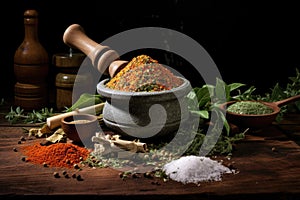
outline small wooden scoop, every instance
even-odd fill
[[[66,29],[64,33],[63,38],[64,43],[73,48],[79,49],[81,51],[91,59],[93,65],[100,73],[108,75],[109,74],[111,78],[116,75],[123,67],[125,67],[128,62],[129,61],[119,60],[119,56],[117,52],[111,49],[107,46],[103,46],[90,39],[85,33],[83,28],[77,24],[72,24]]]

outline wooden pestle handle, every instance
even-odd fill
[[[71,48],[75,48],[80,50],[91,59],[93,65],[100,73],[105,74],[109,74],[112,78],[116,72],[120,70],[128,61],[118,60],[119,56],[117,52],[111,49],[107,46],[103,46],[90,39],[85,33],[83,28],[78,24],[72,24],[66,29],[64,33],[63,38],[64,43],[71,47]]]

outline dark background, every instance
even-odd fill
[[[13,99],[13,87],[15,83],[13,71],[13,58],[15,51],[23,40],[24,36],[23,14],[26,9],[36,9],[39,13],[39,39],[51,58],[54,53],[68,52],[69,48],[62,42],[62,36],[67,27],[74,23],[80,24],[90,38],[97,42],[101,42],[113,35],[129,29],[148,26],[162,27],[180,31],[198,42],[210,55],[218,67],[223,79],[226,83],[239,82],[256,86],[258,93],[268,92],[278,81],[283,87],[288,81],[288,77],[295,75],[295,69],[299,68],[300,34],[299,28],[300,22],[299,6],[296,5],[296,1],[249,1],[245,0],[219,1],[203,0],[199,1],[185,0],[120,1],[112,0],[108,1],[92,0],[77,1],[37,0],[14,0],[1,4],[1,39],[1,57],[0,61],[1,79],[1,89],[0,98]],[[201,79],[185,64],[181,66],[172,66],[191,80],[193,86],[201,86]],[[156,59],[163,63],[164,59],[157,54]],[[52,64],[49,76],[55,76]],[[50,80],[50,86],[55,86]]]

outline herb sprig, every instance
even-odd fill
[[[211,130],[218,131],[222,131],[227,134],[221,134],[216,143],[209,153],[209,155],[220,154],[224,154],[231,155],[236,142],[244,138],[247,129],[243,132],[238,134],[230,135],[230,127],[222,111],[219,110],[219,104],[226,101],[239,100],[260,100],[268,102],[274,102],[300,94],[300,73],[298,69],[296,69],[296,76],[288,78],[291,82],[284,87],[280,87],[278,82],[272,89],[270,93],[260,94],[255,94],[256,89],[255,86],[251,86],[247,89],[243,91],[242,88],[246,86],[246,84],[240,83],[236,83],[226,84],[223,80],[216,78],[216,85],[212,85],[206,84],[201,87],[195,87],[188,95],[189,109],[191,113],[197,116],[201,119],[199,128],[193,142],[190,146],[186,153],[189,154],[197,154],[204,141],[204,138],[207,137],[202,125],[209,121],[213,111],[216,112],[217,116],[218,116],[213,125],[215,127]],[[277,116],[276,120],[278,121],[282,120],[284,113],[300,111],[300,101],[282,107],[280,112]],[[219,130],[224,127],[218,126],[223,123],[225,130]],[[197,99],[197,103],[195,106],[195,97]]]
[[[256,100],[270,102],[274,102],[282,100],[290,97],[295,96],[300,94],[300,72],[298,68],[295,69],[296,74],[292,77],[288,77],[289,82],[284,86],[281,86],[280,83],[276,83],[273,88],[270,88],[270,92],[267,92],[263,94],[255,94],[256,89],[255,86],[251,86],[246,90],[243,93],[241,90],[237,90],[237,95],[233,96],[233,100]],[[285,113],[298,112],[300,112],[300,101],[298,101],[291,104],[286,105],[281,107],[280,112],[277,116],[276,120],[279,122],[282,120]]]
[[[216,78],[216,85],[206,84],[201,87],[196,87],[187,95],[188,101],[189,109],[192,114],[197,115],[202,119],[209,120],[214,111],[218,117],[214,124],[220,123],[224,124],[225,131],[228,137],[230,132],[230,127],[224,114],[219,108],[221,104],[226,102],[232,100],[232,93],[239,89],[246,84],[240,83],[235,83],[227,84],[222,80],[220,78]],[[197,102],[195,106],[195,98]]]
[[[215,127],[211,130],[218,131],[224,128],[223,131],[227,134],[221,134],[215,146],[209,154],[226,154],[230,155],[232,153],[235,142],[244,138],[245,131],[239,134],[230,135],[230,127],[223,112],[219,109],[219,105],[225,101],[236,100],[259,100],[271,102],[277,101],[300,94],[300,73],[298,69],[296,69],[296,76],[292,77],[289,77],[290,82],[285,87],[281,87],[278,82],[272,89],[270,93],[260,94],[255,94],[256,88],[251,86],[243,92],[241,88],[246,86],[246,84],[240,83],[236,83],[226,84],[222,79],[216,79],[216,85],[211,85],[207,84],[200,87],[195,87],[187,96],[189,108],[190,112],[201,119],[199,122],[200,124],[197,134],[193,142],[187,152],[187,154],[194,154],[198,152],[203,142],[205,136],[203,126],[210,118],[214,111],[217,116],[217,118],[213,125]],[[5,117],[9,122],[14,123],[22,122],[30,124],[31,123],[45,122],[46,118],[53,116],[53,109],[44,108],[38,111],[33,110],[32,112],[25,113],[25,111],[18,106],[15,110],[11,107],[10,112]],[[92,94],[83,94],[79,100],[70,108],[66,108],[66,112],[99,102],[104,102],[104,100],[101,96]],[[291,112],[300,111],[300,102],[298,101],[291,105],[283,106],[277,120],[281,120],[284,113]],[[197,104],[195,104],[195,97],[197,100]],[[3,104],[4,100],[2,99],[1,104]],[[219,125],[223,123],[223,127]]]
[[[11,124],[20,123],[30,124],[37,123],[44,123],[48,117],[54,116],[53,115],[53,109],[51,108],[42,108],[41,110],[37,111],[33,110],[32,112],[26,112],[19,106],[15,108],[17,109],[13,109],[13,107],[11,107],[10,111],[5,117]]]

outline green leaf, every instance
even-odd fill
[[[202,110],[198,111],[191,111],[192,114],[195,114],[201,117],[201,118],[208,119],[209,117],[209,112],[205,110]]]
[[[37,112],[35,113],[37,118],[38,118],[38,120],[42,121],[44,118],[41,113]]]
[[[276,84],[272,90],[271,96],[270,97],[270,101],[276,101],[280,99],[285,98],[286,96],[283,91],[283,90],[279,85],[277,82]]]
[[[228,84],[228,86],[230,90],[230,92],[231,92],[238,89],[239,88],[243,86],[245,86],[245,84],[241,83],[230,83],[232,84]]]
[[[199,109],[200,109],[206,106],[211,100],[210,94],[208,89],[203,87],[201,88],[199,88],[196,92],[196,97],[197,95]]]
[[[223,121],[224,125],[227,135],[228,136],[230,132],[230,127],[228,122],[224,114],[222,113],[224,112],[219,112],[220,114],[221,120]]]
[[[66,110],[66,112],[72,111],[76,109],[80,109],[81,108],[90,106],[104,102],[102,96],[93,94],[86,93],[82,93],[79,98],[71,107]]]
[[[23,110],[24,109],[22,109],[18,106],[16,109],[16,113],[18,114],[22,114]]]
[[[187,95],[187,98],[190,99],[195,99],[196,97],[195,89],[196,90],[199,88],[194,88],[194,89],[190,91]]]
[[[227,86],[225,82],[222,80],[218,78],[216,80],[215,95],[218,101],[225,102],[227,99],[228,94],[229,96],[229,91],[226,91],[226,86]]]
[[[214,96],[215,94],[215,86],[208,84],[204,85],[203,84],[203,88],[206,88],[208,91],[210,95],[210,96]]]
[[[198,100],[197,102],[195,91],[194,93],[194,90],[191,90],[186,97],[189,110],[196,110],[198,109],[197,104]]]

